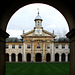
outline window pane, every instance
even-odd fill
[[[9,47],[9,45],[6,45],[6,49],[10,48]]]
[[[12,49],[15,49],[15,45],[12,45]]]
[[[30,49],[30,45],[27,45],[27,49]]]
[[[56,49],[58,49],[58,45],[56,45]]]
[[[65,47],[64,43],[62,46],[62,49],[66,48]]]
[[[50,45],[48,43],[47,48],[48,49],[50,49]]]
[[[40,44],[38,44],[37,47],[37,49],[40,49]]]
[[[21,49],[21,45],[18,45],[18,48]]]

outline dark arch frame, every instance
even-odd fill
[[[35,61],[37,62],[41,62],[42,60],[42,54],[40,53],[36,53],[35,56]]]
[[[18,55],[18,62],[22,62],[22,54],[20,52]]]
[[[59,53],[56,53],[55,56],[55,62],[59,62]]]
[[[5,59],[5,53],[4,55],[5,51],[5,39],[9,36],[6,32],[6,27],[8,26],[6,26],[10,18],[14,13],[16,11],[20,8],[28,4],[35,3],[44,3],[52,6],[59,10],[65,17],[68,23],[70,31],[67,35],[68,38],[69,36],[71,43],[71,49],[70,47],[71,51],[70,59],[71,57],[70,68],[70,75],[74,75],[75,73],[75,65],[74,67],[75,59],[75,54],[74,56],[75,50],[75,45],[74,47],[75,43],[75,13],[73,8],[75,7],[74,2],[73,0],[71,1],[69,0],[67,3],[67,0],[49,0],[51,1],[45,0],[30,0],[32,1],[28,0],[13,0],[15,1],[11,0],[13,1],[6,0],[5,2],[3,1],[0,2],[0,11],[1,9],[0,16],[0,35],[1,33],[0,40],[0,52],[1,56],[0,54],[0,59],[1,63],[0,61],[0,66],[2,66],[0,69],[0,75],[5,75],[5,61],[4,63]],[[4,3],[4,7],[3,5]]]
[[[12,52],[11,57],[12,62],[16,62],[16,55],[17,54],[13,53]]]
[[[28,53],[26,55],[27,62],[31,62],[31,55],[32,54]]]
[[[64,53],[62,53],[61,56],[61,61],[64,62],[65,62],[66,58],[66,54]]]
[[[52,54],[48,53],[46,55],[46,62],[50,62],[51,60],[51,55]]]
[[[9,62],[9,54],[7,52],[5,55],[6,62]]]

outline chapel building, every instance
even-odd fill
[[[40,16],[38,11],[38,14],[34,20],[35,21],[35,25],[34,29],[28,32],[24,33],[24,30],[23,32],[22,36],[21,34],[22,39],[14,38],[7,38],[6,41],[6,61],[9,62],[69,62],[70,58],[69,59],[70,55],[70,48],[69,50],[70,46],[69,39],[67,38],[63,38],[55,39],[56,35],[55,35],[53,30],[53,33],[51,33],[43,29],[42,22],[43,20]]]

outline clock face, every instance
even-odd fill
[[[40,30],[38,28],[37,33],[40,33]]]

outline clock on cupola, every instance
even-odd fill
[[[34,21],[35,21],[35,25],[34,30],[35,28],[35,34],[40,35],[42,34],[42,29],[43,29],[42,25],[42,21],[43,21],[40,16],[39,13],[39,8],[38,11],[38,15],[36,17]]]

